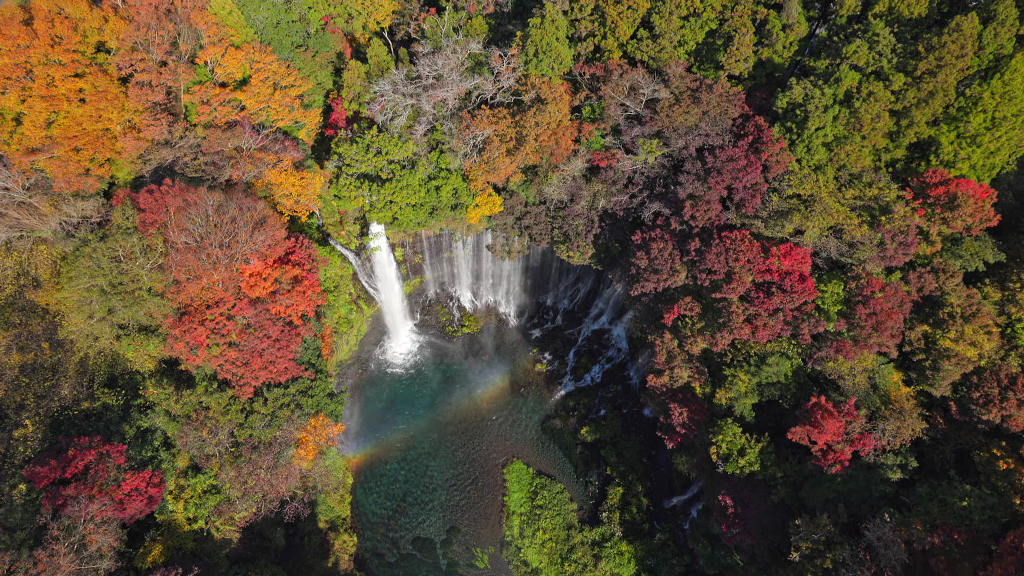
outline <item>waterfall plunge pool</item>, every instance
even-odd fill
[[[352,511],[359,541],[359,567],[372,576],[408,576],[451,574],[512,575],[501,556],[504,465],[516,457],[563,483],[578,503],[586,504],[582,483],[573,474],[571,462],[542,430],[558,399],[568,390],[597,383],[614,366],[627,375],[628,351],[625,334],[630,314],[622,308],[622,292],[598,270],[566,264],[549,250],[535,249],[517,261],[498,260],[488,249],[490,231],[468,237],[422,236],[420,246],[404,252],[419,252],[419,270],[424,286],[417,298],[459,303],[453,314],[493,312],[502,319],[485,323],[481,332],[450,341],[419,329],[402,287],[403,280],[383,227],[374,223],[368,245],[370,267],[354,253],[343,250],[378,303],[386,333],[364,339],[356,366],[363,373],[348,380],[350,397],[343,444],[352,458],[354,477]],[[395,346],[410,342],[413,347],[398,351]],[[542,354],[533,349],[544,341]]]
[[[354,476],[353,515],[359,540],[359,555],[364,572],[373,576],[400,576],[436,574],[511,574],[500,555],[504,465],[515,457],[563,482],[578,501],[584,500],[570,462],[541,428],[553,409],[550,389],[544,389],[534,356],[518,330],[490,323],[480,333],[451,342],[423,335],[415,364],[398,373],[378,365],[350,388],[350,406],[343,442],[352,455]],[[489,555],[489,569],[470,568],[479,554]]]

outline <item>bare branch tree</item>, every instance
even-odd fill
[[[9,166],[4,159],[0,157],[0,243],[20,238],[33,237],[48,237],[63,234],[77,234],[93,226],[102,220],[104,212],[102,198],[87,197],[48,193],[43,188],[44,182],[33,176],[28,177]]]
[[[414,46],[415,63],[411,68],[397,68],[373,85],[374,98],[369,108],[373,117],[381,124],[393,131],[406,130],[416,139],[422,139],[435,127],[439,127],[450,136],[454,134],[460,113],[485,103],[492,104],[508,103],[515,100],[521,68],[517,50],[486,49],[481,38],[466,36],[461,29],[450,21],[449,12],[445,11],[443,17],[434,17],[425,27],[430,33],[430,39],[423,38]]]

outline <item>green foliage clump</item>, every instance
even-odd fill
[[[448,310],[443,311],[440,319],[443,331],[449,336],[454,338],[459,336],[475,334],[481,330],[482,326],[482,321],[479,316],[467,313],[464,311],[456,318]]]
[[[759,471],[761,467],[762,452],[767,445],[767,439],[744,433],[740,425],[730,418],[719,420],[717,425],[711,430],[711,445],[709,449],[709,453],[718,470],[727,474],[743,476]]]
[[[576,507],[565,488],[552,479],[543,476],[517,459],[505,467],[506,492],[504,510],[505,542],[502,553],[517,576],[583,576],[627,576],[637,573],[637,560],[634,550],[630,544],[613,536],[606,527],[589,528],[582,526],[576,516]]]
[[[320,285],[326,301],[322,309],[324,324],[329,328],[333,347],[331,357],[332,363],[342,362],[354,353],[367,330],[373,306],[358,296],[360,288],[356,277],[350,263],[336,250],[330,247],[320,247],[319,252],[328,263],[320,269]]]
[[[71,339],[80,342],[90,342],[92,353],[113,352],[126,360],[135,369],[151,369],[163,355],[164,339],[161,328],[171,309],[161,294],[166,282],[162,267],[165,251],[161,241],[156,235],[144,235],[136,228],[136,213],[129,202],[124,202],[114,210],[110,226],[88,238],[69,257],[61,272],[58,298],[65,317],[64,328]]]
[[[330,188],[331,196],[325,201],[345,210],[359,209],[363,212],[368,220],[382,223],[395,230],[410,230],[426,228],[433,224],[463,216],[473,197],[466,179],[444,152],[435,150],[425,155],[419,154],[415,142],[400,136],[389,134],[375,127],[349,141],[336,141],[332,156],[337,176]]]
[[[323,105],[325,95],[333,86],[337,55],[345,42],[344,36],[330,32],[328,23],[338,20],[344,28],[351,30],[359,25],[351,18],[339,18],[339,11],[343,11],[349,3],[326,0],[288,0],[269,2],[258,0],[233,0],[237,7],[232,12],[244,16],[244,21],[231,27],[237,30],[244,24],[246,29],[263,43],[270,46],[278,57],[293,64],[314,85],[304,97],[310,107],[319,107]],[[231,0],[219,0],[218,4],[228,4]],[[367,31],[359,29],[360,34]],[[363,25],[374,25],[368,22]]]
[[[551,78],[558,78],[568,72],[573,63],[572,49],[568,40],[568,22],[564,14],[554,4],[545,4],[543,12],[529,20],[526,39],[523,49],[524,69],[529,74]]]

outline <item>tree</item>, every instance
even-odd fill
[[[303,340],[313,336],[314,327],[311,321],[323,300],[317,275],[318,255],[309,240],[300,235],[289,235],[283,243],[265,252],[251,255],[251,261],[233,271],[239,278],[233,286],[226,286],[220,294],[194,302],[180,302],[178,315],[167,324],[169,350],[189,367],[210,367],[231,383],[240,398],[250,398],[256,388],[266,383],[282,383],[293,378],[310,377],[312,373],[296,362]]]
[[[824,174],[859,172],[889,161],[892,157],[887,138],[894,125],[892,112],[906,78],[893,68],[898,61],[899,47],[893,32],[883,22],[875,20],[866,24],[851,27],[833,38],[822,55],[809,63],[809,73],[793,82],[776,100],[775,110],[780,120],[778,125],[798,161],[807,167]]]
[[[261,43],[272,48],[277,57],[292,64],[312,84],[304,96],[308,104],[317,108],[322,106],[324,95],[332,88],[334,68],[339,52],[351,53],[352,48],[345,35],[354,35],[359,41],[387,26],[399,4],[393,0],[374,2],[366,0],[289,0],[268,4],[253,0],[220,0],[214,4],[231,4],[220,9],[218,15],[234,13],[233,29],[243,28]],[[221,16],[222,21],[229,20]]]
[[[167,294],[172,302],[186,302],[196,305],[214,298],[238,285],[238,268],[252,256],[270,247],[279,247],[287,236],[282,220],[259,199],[236,191],[222,192],[190,187],[167,179],[161,185],[151,185],[129,196],[138,211],[138,224],[141,231],[158,233],[163,236],[167,250],[165,266],[173,283]]]
[[[557,79],[569,71],[573,63],[572,49],[568,40],[568,22],[560,8],[553,4],[545,3],[542,12],[529,19],[526,40],[523,47],[523,65],[525,73],[552,79]]]
[[[896,116],[896,129],[893,136],[893,146],[898,149],[910,145],[931,135],[934,129],[931,124],[956,98],[958,85],[962,83],[971,72],[972,58],[978,50],[978,38],[981,26],[976,12],[955,16],[943,30],[919,43],[920,55],[913,59],[915,68],[909,76]]]
[[[166,278],[161,266],[165,255],[161,238],[141,234],[136,225],[136,211],[130,203],[122,203],[115,208],[111,222],[105,230],[89,240],[71,255],[61,272],[59,302],[65,318],[64,330],[72,341],[80,343],[91,353],[108,351],[115,352],[128,360],[131,366],[141,369],[152,368],[162,356],[164,341],[160,328],[171,309],[161,294],[166,286]]]
[[[543,78],[529,77],[524,88],[525,98],[515,107],[485,108],[465,115],[457,144],[466,158],[465,172],[471,188],[477,193],[485,192],[490,184],[500,186],[522,178],[522,169],[535,166],[544,172],[566,161],[573,152],[577,128],[570,115],[571,93],[567,82]]]
[[[421,143],[437,128],[450,139],[456,139],[462,114],[481,105],[498,106],[512,102],[519,84],[522,66],[518,48],[503,50],[484,47],[484,31],[480,29],[481,19],[469,19],[465,13],[456,13],[449,9],[442,14],[430,14],[423,23],[419,42],[412,48],[416,64],[412,67],[396,67],[372,85],[372,101],[366,108],[376,121],[393,132],[406,132]],[[360,63],[346,68],[346,76],[353,86],[367,82],[367,68]],[[345,95],[350,109],[355,109],[354,90]],[[481,58],[486,58],[486,64],[475,65]]]
[[[918,230],[919,218],[905,197],[905,193],[886,178],[856,176],[848,178],[836,178],[795,163],[783,178],[784,182],[766,201],[766,215],[762,222],[766,232],[774,236],[786,238],[813,249],[816,257],[864,267],[874,273],[886,268],[903,265],[913,257],[919,245]]]
[[[189,90],[186,101],[194,107],[194,121],[201,125],[225,125],[245,119],[287,131],[306,143],[311,142],[319,126],[319,110],[306,107],[303,95],[310,90],[311,84],[287,63],[279,59],[268,47],[256,42],[235,43],[235,35],[211,15],[200,26],[205,38],[204,46],[196,55],[196,63],[203,67],[205,81]]]
[[[744,433],[740,425],[730,418],[721,419],[710,432],[711,436],[711,445],[709,449],[709,453],[719,472],[739,476],[745,476],[761,469],[761,453],[767,445],[767,439]]]
[[[607,61],[621,58],[629,40],[640,25],[641,20],[650,8],[651,4],[650,0],[641,0],[629,3],[618,3],[607,0],[586,0],[572,3],[568,13],[578,56],[587,56],[596,52],[600,60]]]
[[[961,274],[948,272],[947,265],[940,263],[935,268],[915,271],[908,275],[908,284],[919,300],[912,309],[912,314],[902,346],[905,359],[913,363],[911,374],[917,384],[937,395],[947,394],[951,384],[989,358],[997,349],[1000,343],[995,311],[978,290],[964,286]]]
[[[1009,166],[1019,156],[1024,132],[1024,79],[1024,54],[1016,53],[997,64],[990,78],[967,89],[943,117],[934,135],[934,150],[929,163],[983,182],[989,181]]]
[[[663,438],[668,448],[672,449],[689,440],[704,429],[711,416],[706,404],[699,394],[705,385],[706,374],[700,365],[692,361],[680,347],[678,341],[667,331],[653,339],[654,355],[651,371],[647,378],[647,386],[655,401],[660,413],[659,435]]]
[[[312,417],[298,432],[293,459],[296,465],[302,468],[307,468],[319,457],[324,450],[335,446],[338,438],[345,429],[344,424],[332,422],[325,414],[321,413]]]
[[[792,158],[786,150],[785,142],[776,136],[761,117],[754,116],[737,121],[738,126],[734,131],[736,142],[697,157],[703,166],[694,171],[692,162],[684,162],[675,184],[675,191],[682,203],[682,215],[695,227],[725,224],[729,213],[750,216],[760,207],[764,196],[773,180],[785,171]]]
[[[963,178],[954,178],[942,168],[932,168],[911,181],[907,196],[911,198],[924,222],[922,230],[927,251],[933,252],[940,249],[943,241],[955,234],[963,236],[978,236],[983,229],[996,225],[1001,220],[994,207],[997,197],[996,191],[988,185]]]
[[[815,463],[825,471],[831,474],[840,473],[848,466],[854,453],[869,455],[876,449],[876,442],[872,435],[864,431],[865,418],[855,408],[855,398],[848,399],[844,405],[837,407],[822,395],[814,395],[804,407],[802,422],[788,431],[787,436],[790,440],[811,448]]]
[[[282,511],[286,519],[304,515],[313,499],[324,496],[331,500],[336,522],[347,521],[347,511],[340,509],[351,481],[344,459],[333,446],[323,445],[338,428],[332,422],[340,419],[345,401],[333,392],[333,385],[327,378],[294,380],[280,386],[259,388],[250,400],[239,401],[233,389],[200,374],[193,387],[180,387],[171,381],[152,380],[147,391],[154,407],[149,419],[167,435],[175,450],[165,463],[168,493],[156,517],[166,526],[179,531],[202,531],[218,538],[237,539],[243,527]],[[298,461],[299,439],[305,427],[315,451],[309,460]],[[171,554],[181,543],[169,538],[160,538]]]
[[[719,21],[713,35],[705,35],[704,40],[695,52],[693,60],[702,73],[710,75],[722,73],[743,78],[753,76],[753,80],[762,83],[769,81],[771,77],[781,75],[798,53],[799,41],[808,33],[808,26],[798,2],[766,2],[754,0],[725,1],[721,8],[716,11]],[[713,3],[708,9],[717,10]]]
[[[662,68],[675,61],[689,61],[698,45],[704,40],[706,36],[720,26],[725,0],[712,0],[697,2],[686,0],[652,0],[650,9],[645,18],[645,25],[638,29],[633,39],[628,45],[628,54],[647,65],[656,68]]]
[[[712,349],[721,350],[736,340],[764,343],[780,337],[795,336],[804,340],[822,328],[811,314],[818,293],[810,273],[811,263],[810,251],[790,243],[772,244],[756,240],[747,230],[725,230],[690,242],[690,253],[687,257],[695,285],[706,288],[700,316],[712,328],[707,334]]]
[[[319,255],[309,240],[297,234],[287,235],[283,220],[256,197],[236,191],[227,193],[193,188],[167,180],[163,184],[150,186],[129,197],[139,211],[139,228],[145,232],[159,232],[164,238],[168,255],[164,265],[172,281],[166,295],[177,312],[166,322],[168,350],[190,367],[209,367],[231,382],[240,398],[250,397],[257,386],[310,375],[308,371],[297,363],[296,357],[304,339],[312,338],[316,330],[312,322],[323,300],[318,279]]]
[[[566,489],[556,481],[541,475],[519,460],[514,460],[505,467],[504,529],[505,545],[501,552],[515,572],[522,573],[610,576],[631,576],[637,572],[637,550],[625,540],[617,538],[602,526],[592,528],[581,526],[576,516],[576,507]]]
[[[13,574],[21,576],[71,576],[93,574],[107,574],[120,566],[118,551],[125,539],[125,533],[117,520],[104,515],[101,509],[79,502],[65,514],[42,518],[46,529],[42,544],[31,552],[30,556],[16,563],[11,569]]]
[[[29,3],[5,3],[0,10],[0,27],[7,32],[0,53],[0,82],[5,88],[0,100],[0,149],[23,175],[39,171],[48,177],[57,191],[68,193],[95,193],[108,178],[130,176],[131,153],[138,150],[131,140],[137,137],[137,109],[131,105],[109,62],[109,54],[117,46],[124,24],[111,7],[95,5],[87,0],[42,0]]]
[[[363,212],[369,221],[375,221],[397,229],[420,229],[461,216],[470,205],[472,194],[463,176],[456,168],[452,159],[443,151],[435,150],[424,156],[418,153],[415,142],[404,137],[387,133],[375,127],[351,140],[339,139],[334,142],[333,158],[336,164],[337,177],[331,186],[331,192],[340,208],[348,210],[357,209]]]
[[[1006,535],[996,550],[992,560],[987,567],[980,576],[1013,576],[1024,562],[1024,529],[1017,528]]]
[[[962,397],[972,415],[986,424],[1000,426],[1012,433],[1024,432],[1024,376],[1007,365],[1001,364],[993,367],[974,372],[959,386]]]
[[[201,21],[200,15],[207,7],[206,0],[123,0],[121,12],[127,20],[119,49],[114,56],[113,63],[120,75],[128,78],[127,95],[130,102],[141,110],[140,127],[142,136],[154,146],[174,139],[184,128],[186,112],[182,97],[188,85],[195,80],[193,60],[201,45],[202,33],[198,26]]]
[[[904,332],[904,325],[912,306],[911,298],[904,286],[898,281],[887,282],[884,278],[863,274],[847,282],[846,293],[851,302],[838,328],[843,331],[843,335],[828,343],[828,354],[841,356],[849,362],[861,356],[882,353],[895,357]]]
[[[54,243],[38,240],[25,245],[10,243],[0,245],[0,359],[0,439],[0,491],[13,494],[17,486],[24,484],[21,472],[30,459],[53,442],[55,419],[90,406],[103,406],[95,393],[103,377],[103,362],[93,363],[79,351],[64,333],[60,315],[46,306],[56,300],[59,267],[63,252]]]
[[[0,153],[0,242],[21,241],[32,238],[53,238],[83,234],[102,220],[103,200],[95,195],[83,196],[47,192],[45,179],[37,175],[25,176]]]
[[[261,177],[254,182],[256,189],[271,198],[279,212],[287,216],[296,216],[304,219],[312,212],[319,209],[321,195],[328,181],[328,174],[324,171],[314,169],[309,171],[298,170],[283,158],[277,165],[264,171]]]
[[[685,264],[676,239],[664,229],[654,229],[649,231],[637,231],[632,238],[634,254],[631,260],[631,275],[632,279],[630,293],[634,295],[659,292],[681,286],[687,279],[687,268]]]
[[[135,471],[127,469],[126,445],[109,442],[102,437],[83,437],[63,441],[55,451],[40,454],[24,470],[25,478],[44,493],[43,502],[44,509],[58,511],[66,515],[88,511],[79,505],[83,503],[100,518],[113,518],[129,524],[153,512],[161,501],[164,489],[163,472],[150,470]]]

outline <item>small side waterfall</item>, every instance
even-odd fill
[[[663,503],[663,508],[668,509],[674,507],[685,502],[698,493],[703,487],[703,483],[699,480],[692,483],[689,489],[686,493],[667,499]]]
[[[415,352],[417,341],[414,324],[404,292],[404,287],[399,268],[389,244],[384,226],[375,222],[369,226],[370,237],[367,246],[369,251],[376,291],[375,297],[379,303],[388,333],[388,339],[385,344],[387,356],[393,361],[400,362],[407,359]]]

